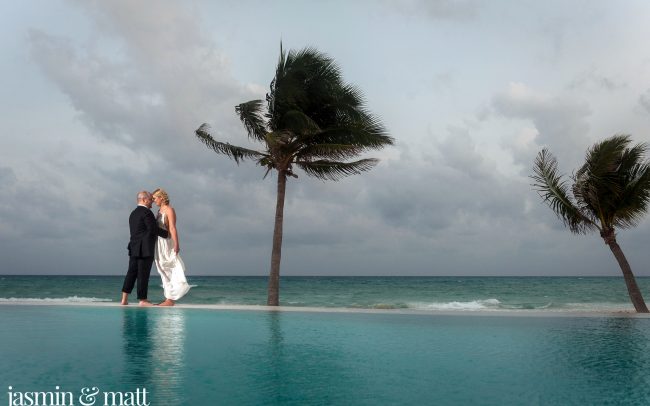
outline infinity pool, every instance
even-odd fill
[[[84,387],[124,394],[145,388],[151,405],[221,405],[330,404],[353,405],[406,404],[419,405],[650,404],[650,319],[629,317],[525,317],[511,316],[238,311],[204,309],[113,307],[0,305],[0,361],[1,405],[6,405],[20,393],[65,391],[74,394],[74,405]],[[95,404],[104,404],[99,396]]]

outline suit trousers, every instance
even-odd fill
[[[123,285],[122,292],[129,294],[132,292],[135,283],[137,280],[137,296],[138,300],[146,300],[148,295],[148,286],[151,269],[154,258],[152,257],[139,257],[129,256],[129,267]]]

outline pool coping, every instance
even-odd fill
[[[317,307],[281,306],[251,305],[201,304],[178,304],[172,307],[155,306],[147,307],[141,307],[136,304],[131,304],[124,306],[116,302],[51,302],[22,300],[0,302],[0,306],[47,306],[54,307],[58,306],[69,307],[106,307],[130,309],[134,308],[157,311],[166,311],[166,309],[172,309],[232,311],[283,312],[318,313],[383,314],[436,316],[475,316],[498,317],[558,317],[635,318],[650,319],[650,314],[642,314],[631,311],[600,312],[596,311],[549,311],[521,310],[427,310],[405,309],[378,309],[356,308]]]

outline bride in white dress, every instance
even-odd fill
[[[159,226],[169,231],[169,238],[158,237],[154,258],[155,263],[162,280],[166,300],[158,304],[161,306],[173,306],[175,302],[186,294],[190,289],[185,276],[185,266],[179,254],[179,241],[176,226],[176,216],[174,208],[169,205],[169,198],[167,193],[162,189],[156,189],[153,194],[154,203],[159,207],[157,219]]]

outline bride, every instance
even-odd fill
[[[159,208],[157,220],[159,226],[169,231],[169,238],[158,237],[154,258],[158,272],[161,276],[166,300],[158,304],[161,306],[173,306],[175,302],[186,294],[190,289],[185,276],[185,266],[179,254],[179,241],[176,226],[176,216],[174,208],[170,206],[168,194],[164,190],[159,188],[154,191],[152,195],[155,203]]]

